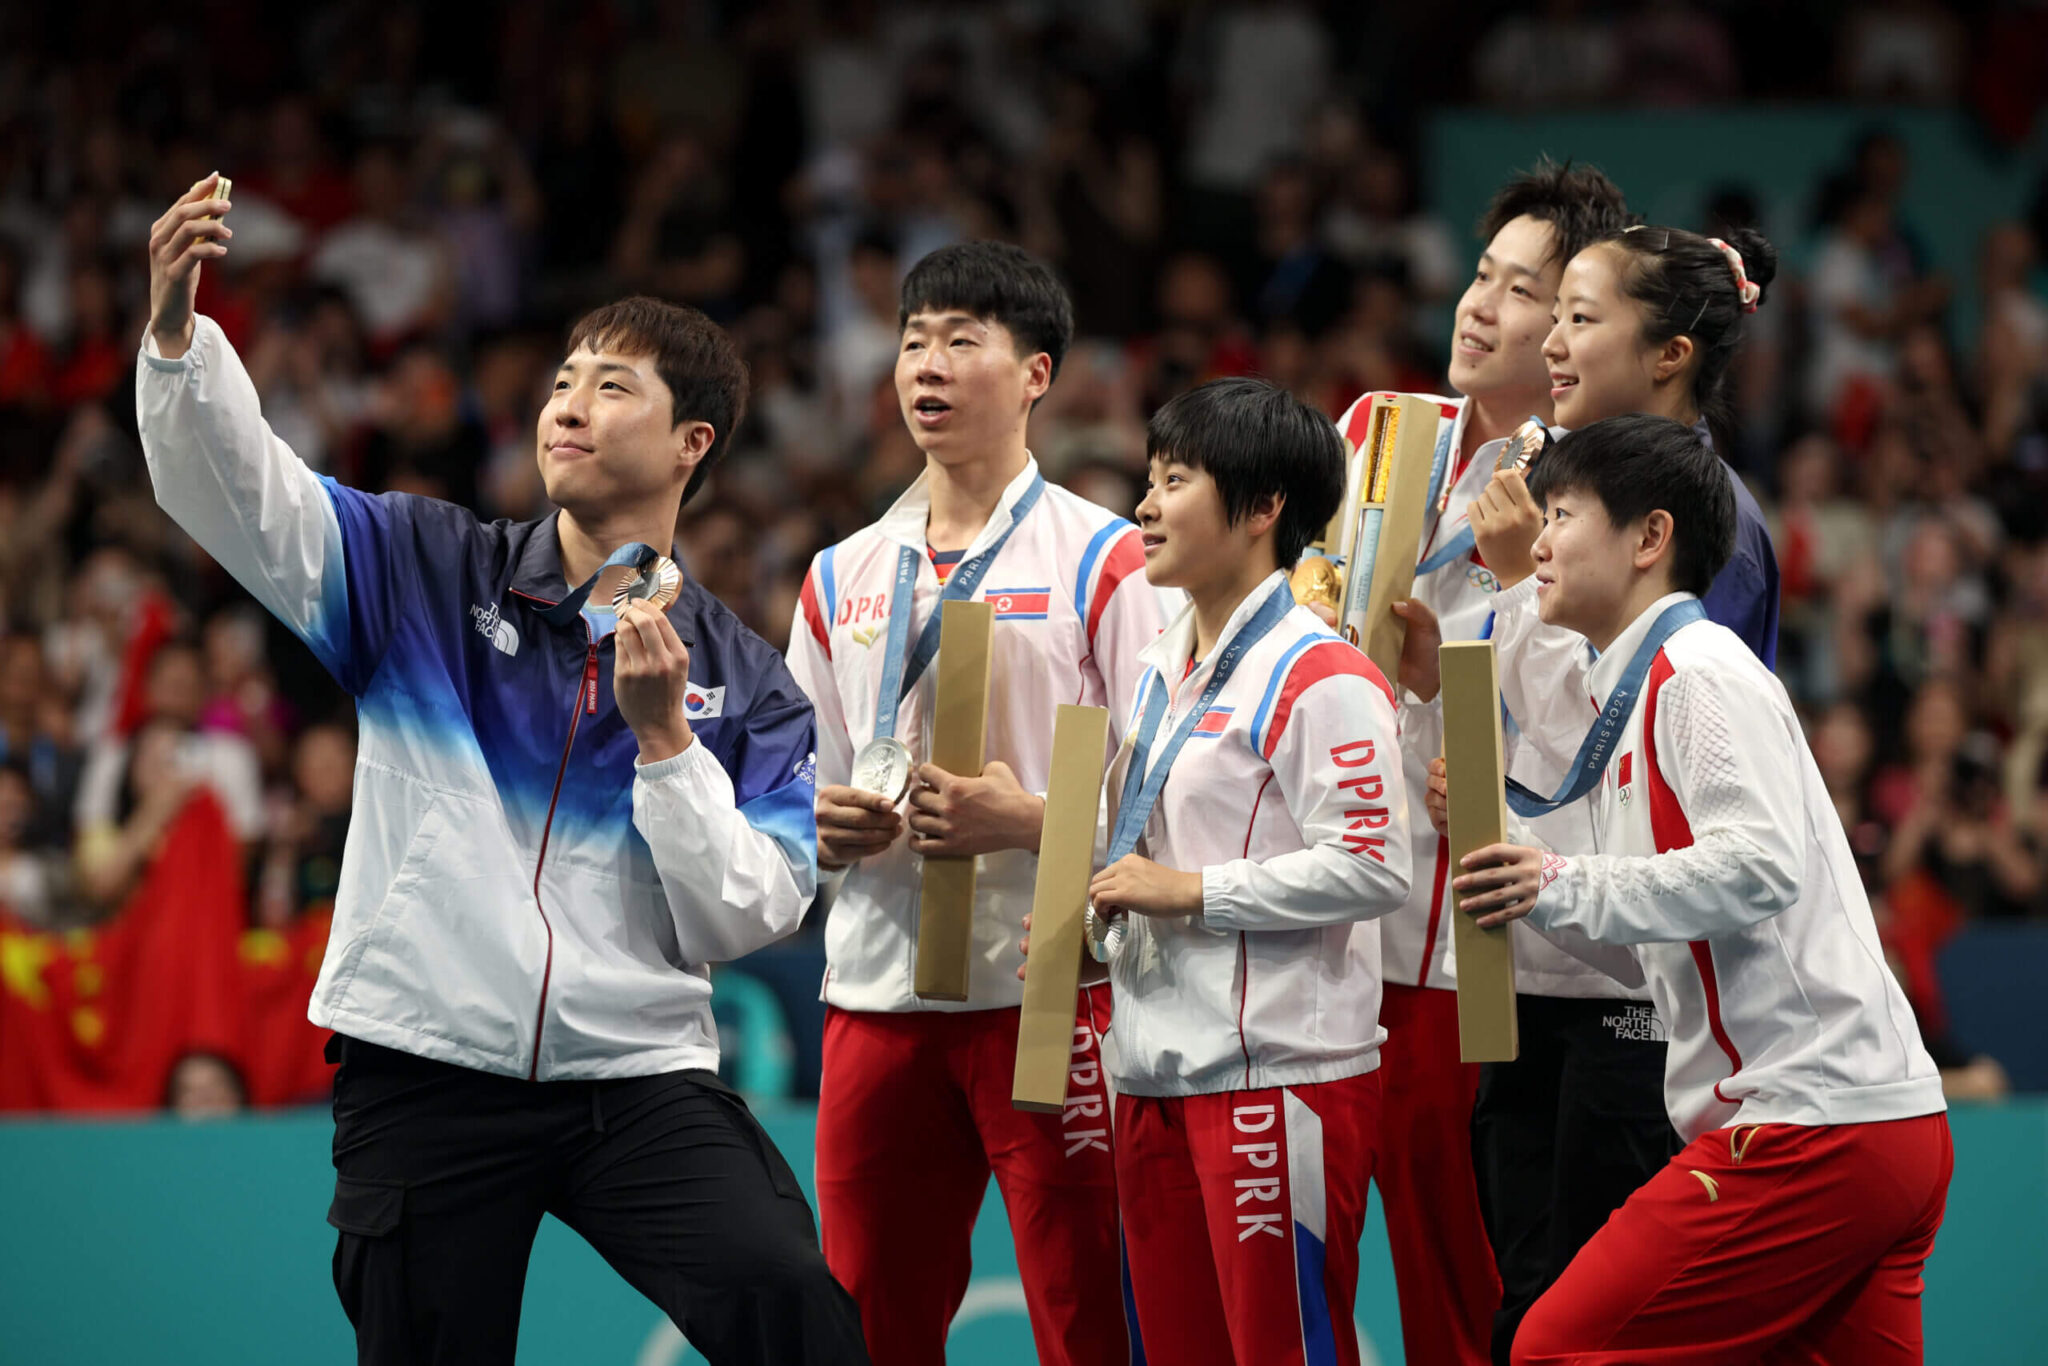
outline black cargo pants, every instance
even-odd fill
[[[339,1230],[333,1276],[365,1366],[512,1366],[527,1262],[542,1214],[551,1213],[589,1242],[627,1281],[664,1311],[712,1365],[868,1362],[856,1305],[826,1269],[810,1211],[794,1175],[740,1098],[707,1071],[592,1082],[531,1082],[465,1069],[338,1036],[329,1052],[340,1061],[334,1099],[336,1190],[328,1221]]]

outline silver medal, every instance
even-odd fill
[[[901,800],[910,783],[912,764],[910,751],[902,742],[891,736],[879,736],[865,745],[856,757],[850,774],[850,786],[882,795],[893,804]]]

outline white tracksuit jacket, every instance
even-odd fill
[[[1042,793],[1048,783],[1056,705],[1062,702],[1110,707],[1113,744],[1122,737],[1123,708],[1142,669],[1137,656],[1161,629],[1160,599],[1145,579],[1139,533],[1132,523],[1050,483],[987,570],[973,597],[996,605],[985,758],[1006,762],[1026,789]],[[872,738],[887,648],[889,612],[901,546],[917,551],[919,562],[910,632],[912,643],[939,603],[942,586],[927,555],[928,481],[922,474],[880,520],[815,557],[802,586],[787,657],[793,677],[817,708],[819,784],[845,784],[857,751]],[[865,1011],[976,1010],[1017,1006],[1022,1000],[1016,945],[1033,896],[1037,862],[1032,852],[1011,849],[980,857],[967,1002],[921,1001],[912,991],[923,858],[910,851],[907,836],[848,869],[828,918],[823,999],[840,1008]],[[901,702],[895,730],[919,763],[927,757],[936,663]],[[1038,472],[1029,460],[965,556],[970,560],[1011,526],[1011,509]]]
[[[1410,881],[1408,811],[1390,689],[1370,662],[1303,608],[1295,607],[1243,657],[1170,770],[1136,852],[1172,869],[1203,872],[1203,912],[1195,918],[1129,917],[1129,931],[1110,967],[1114,1003],[1104,1060],[1119,1093],[1176,1096],[1333,1081],[1374,1070],[1386,1031],[1379,1025],[1380,956],[1377,918],[1401,907]],[[1149,689],[1168,689],[1169,707],[1152,750],[1155,756],[1205,689],[1224,646],[1272,594],[1289,594],[1286,576],[1275,573],[1239,605],[1207,659],[1183,678],[1195,640],[1191,607],[1142,656],[1146,671],[1126,713],[1135,726]],[[1120,798],[1132,750],[1127,743],[1111,767],[1108,791]]]
[[[1454,990],[1456,984],[1447,844],[1424,817],[1428,764],[1443,753],[1443,718],[1440,698],[1425,703],[1407,689],[1398,689],[1400,741],[1411,811],[1413,881],[1406,906],[1380,921],[1383,979],[1393,984]],[[1440,406],[1439,450],[1445,453],[1443,479],[1456,481],[1440,518],[1441,487],[1431,490],[1418,562],[1423,562],[1469,525],[1469,507],[1488,486],[1502,442],[1484,443],[1462,471],[1456,467],[1469,409],[1465,398],[1416,395]],[[1469,551],[1416,580],[1412,595],[1437,614],[1445,641],[1482,639],[1492,618],[1496,583],[1492,573]],[[1569,956],[1529,928],[1518,924],[1513,930],[1517,989],[1521,994],[1578,998],[1648,998]],[[1590,817],[1581,806],[1544,816],[1534,827],[1555,848],[1593,848]],[[1563,776],[1541,748],[1531,745],[1515,749],[1513,776],[1535,790],[1553,791]],[[1337,423],[1354,444],[1364,439],[1372,392],[1361,396]]]
[[[1595,853],[1550,856],[1531,923],[1611,971],[1647,983],[1670,1039],[1666,1078],[1667,1109],[1687,1142],[1716,1127],[1766,1123],[1826,1125],[1911,1118],[1945,1109],[1939,1076],[1920,1039],[1911,1008],[1885,964],[1874,921],[1836,812],[1782,685],[1732,631],[1703,620],[1684,626],[1666,640],[1599,786],[1584,799],[1596,825]],[[1584,641],[1572,653],[1522,654],[1538,623],[1534,579],[1499,596],[1495,637],[1505,655],[1518,655],[1516,713],[1583,736],[1661,609],[1687,596],[1674,593],[1653,605],[1595,660]]]

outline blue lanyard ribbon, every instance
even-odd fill
[[[606,571],[621,565],[630,565],[636,572],[643,571],[661,557],[660,553],[647,544],[635,542],[622,546],[613,552],[599,569],[554,606],[540,610],[539,615],[552,625],[563,626],[576,620],[598,581]]]
[[[1432,573],[1471,551],[1475,545],[1475,534],[1468,521],[1447,543],[1420,563],[1415,572],[1418,577]]]
[[[899,708],[939,650],[943,602],[970,600],[993,561],[1043,493],[1045,482],[1041,473],[1036,475],[1011,508],[1009,527],[982,553],[953,567],[943,587],[939,603],[920,632],[914,649],[905,657],[920,557],[914,548],[902,546],[890,603],[887,652],[878,696],[873,736],[893,736]]]
[[[1446,502],[1450,491],[1444,482],[1451,476],[1450,451],[1457,424],[1455,422],[1440,432],[1433,456],[1431,480],[1429,486],[1431,498],[1439,503],[1438,523],[1450,513]],[[1443,566],[1471,547],[1472,539],[1469,526],[1451,542],[1417,566],[1416,574],[1420,576]]]
[[[1601,713],[1581,745],[1573,767],[1556,794],[1547,800],[1512,779],[1506,780],[1506,802],[1517,815],[1527,818],[1543,815],[1580,799],[1599,781],[1637,703],[1652,662],[1670,636],[1686,625],[1706,619],[1706,611],[1697,599],[1689,598],[1663,609],[1627,665]]]
[[[1223,648],[1209,682],[1167,742],[1156,761],[1148,762],[1152,745],[1163,716],[1169,688],[1164,678],[1155,672],[1156,685],[1148,688],[1143,716],[1135,740],[1105,867],[1133,851],[1159,798],[1170,769],[1182,746],[1205,716],[1233,672],[1249,649],[1271,631],[1295,604],[1289,587],[1282,583]]]

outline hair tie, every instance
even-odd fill
[[[1709,242],[1721,252],[1727,261],[1735,280],[1738,294],[1745,313],[1755,313],[1762,289],[1748,279],[1741,253],[1733,246],[1720,238],[1708,238]]]

